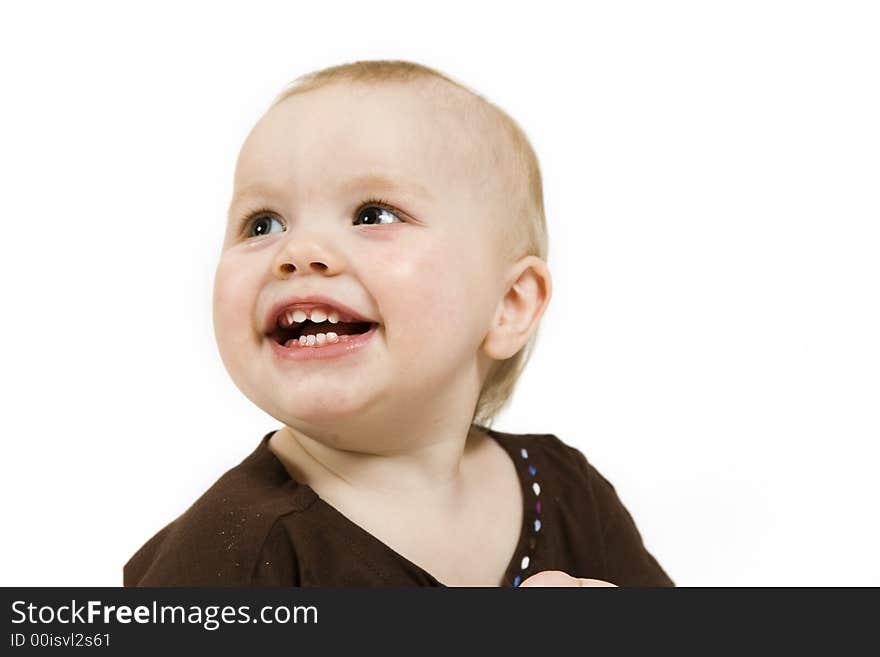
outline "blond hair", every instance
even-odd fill
[[[510,172],[501,179],[513,207],[513,213],[504,215],[513,220],[504,224],[499,236],[501,255],[513,261],[531,254],[547,262],[548,241],[544,209],[542,179],[537,157],[527,137],[516,121],[497,106],[465,85],[434,69],[414,62],[399,60],[364,60],[326,68],[300,76],[287,85],[270,104],[270,109],[288,97],[320,88],[335,82],[374,83],[425,81],[444,81],[465,92],[468,98],[475,101],[470,109],[470,118],[485,120],[502,140],[492,153],[496,173]],[[498,414],[512,396],[515,386],[533,351],[538,332],[537,327],[524,345],[514,356],[493,363],[481,388],[472,420],[472,424],[490,427]]]

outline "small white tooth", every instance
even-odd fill
[[[316,309],[311,312],[311,321],[317,323],[323,322],[327,317],[326,313],[320,309]]]
[[[286,315],[288,324],[290,325],[294,323],[294,321],[293,317],[294,313],[293,311],[290,311],[286,313]]]
[[[327,342],[334,343],[338,341],[338,335],[334,332],[327,332],[326,335]]]
[[[315,342],[316,342],[314,333],[311,335],[306,336],[307,340],[307,345],[310,346],[314,346]]]
[[[337,311],[335,310],[331,310],[328,317],[330,323],[334,324],[338,323],[339,319],[339,315]]]
[[[323,333],[317,333],[315,336],[316,340],[319,345],[323,345],[326,342],[327,338],[325,334]]]
[[[305,312],[301,310],[295,310],[292,315],[294,321],[298,323],[304,322],[308,318]]]
[[[300,336],[299,339],[299,344],[302,346],[306,346],[307,342],[307,337],[305,336]]]

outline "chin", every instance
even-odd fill
[[[300,393],[291,398],[285,399],[282,404],[284,414],[311,424],[331,424],[336,421],[344,421],[363,414],[369,405],[367,399],[356,399],[351,397],[319,399],[312,397],[304,398]]]

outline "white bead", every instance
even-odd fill
[[[528,568],[529,562],[529,556],[524,556],[521,562],[521,569],[524,570]]]
[[[532,486],[533,490],[536,495],[539,495],[541,490],[539,484],[535,481]]]

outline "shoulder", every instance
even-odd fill
[[[593,464],[581,450],[551,433],[530,433],[524,434],[485,430],[507,447],[514,457],[527,458],[541,474],[542,487],[547,487],[559,498],[585,512],[595,513],[603,526],[617,517],[620,512],[622,505],[612,484]]]
[[[563,547],[544,548],[557,559],[554,563],[563,569],[568,567],[596,578],[612,582],[620,586],[674,586],[673,582],[645,546],[635,522],[612,484],[590,461],[582,451],[552,434],[516,434],[490,431],[516,458],[521,458],[534,468],[527,470],[541,485],[533,491],[542,497],[542,532],[553,526],[560,528],[554,536]]]
[[[123,586],[250,586],[263,550],[275,548],[284,535],[278,521],[282,516],[308,508],[316,497],[311,489],[301,486],[284,474],[283,468],[265,448],[265,441],[271,433],[266,435],[257,450],[238,465],[227,471],[183,513],[152,536],[123,566]]]
[[[529,461],[537,466],[543,466],[545,476],[549,475],[559,482],[569,482],[581,485],[601,476],[587,459],[583,452],[551,433],[513,433],[483,428],[482,430],[493,437],[515,457]]]

